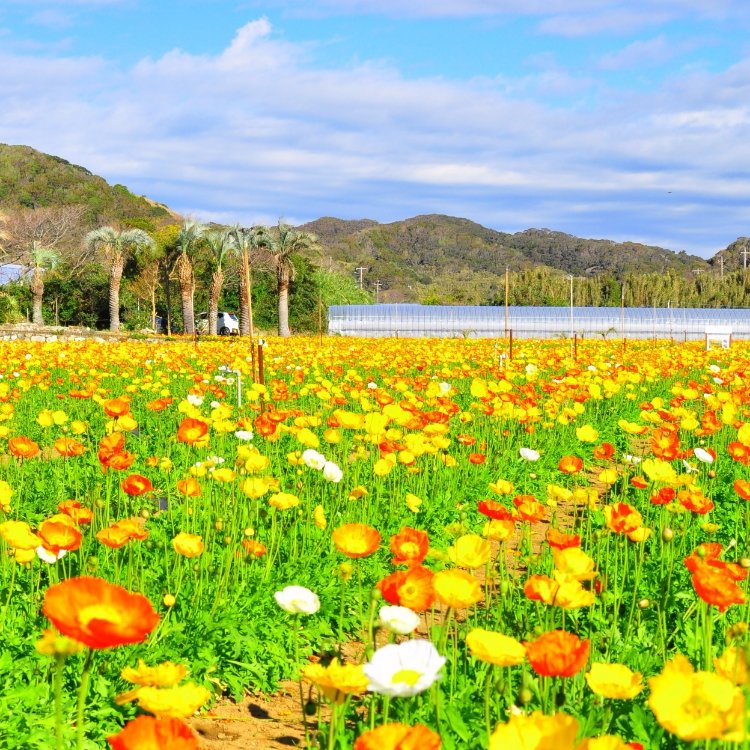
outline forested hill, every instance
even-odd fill
[[[331,261],[352,269],[364,267],[368,285],[380,280],[384,299],[395,301],[425,299],[471,303],[495,296],[502,285],[506,267],[515,272],[563,273],[587,277],[597,276],[620,280],[629,274],[666,273],[688,277],[710,268],[707,261],[699,257],[636,243],[618,243],[608,240],[584,239],[546,229],[530,229],[512,234],[495,231],[468,220],[440,215],[426,215],[388,224],[380,224],[370,220],[350,221],[324,217],[300,227],[317,235]]]
[[[95,226],[115,221],[142,219],[167,219],[173,214],[166,207],[132,193],[123,185],[110,186],[106,181],[83,167],[75,165],[59,157],[45,154],[27,146],[0,144],[0,211],[11,211],[21,208],[46,208],[66,206],[84,206],[86,213],[86,220],[89,225]]]

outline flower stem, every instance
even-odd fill
[[[77,740],[76,744],[77,750],[83,750],[84,736],[84,716],[85,704],[88,691],[94,652],[94,649],[89,649],[86,654],[83,667],[78,697],[76,719],[76,726]]]
[[[55,669],[53,681],[55,712],[55,734],[56,742],[55,744],[56,750],[64,750],[63,737],[62,695],[63,673],[65,661],[65,656],[61,655],[57,655],[55,661]]]

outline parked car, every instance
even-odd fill
[[[217,332],[221,335],[239,335],[240,329],[238,317],[234,313],[226,312],[218,312],[217,317]],[[207,334],[209,329],[208,322],[208,312],[201,312],[196,317],[196,330],[202,334]]]

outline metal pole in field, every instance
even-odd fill
[[[574,314],[573,310],[574,302],[574,286],[573,284],[574,278],[572,274],[568,276],[570,283],[570,324],[571,346],[571,356],[575,357],[574,352],[574,344],[573,340],[575,335],[574,328]]]
[[[509,270],[506,266],[505,279],[505,330],[506,338],[508,333],[509,327]]]

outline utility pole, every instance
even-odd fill
[[[364,267],[358,267],[355,269],[358,274],[359,278],[359,288],[363,290],[363,274],[366,270],[366,268]]]
[[[720,259],[720,276],[723,280],[724,276],[724,258],[722,254],[719,259]]]
[[[377,280],[374,285],[376,290],[376,304],[379,304],[379,297],[380,289],[383,283],[379,281],[381,280]]]
[[[749,251],[748,246],[750,242],[749,240],[745,239],[744,245],[741,251],[740,251],[743,255],[743,269],[747,271],[747,258]]]

